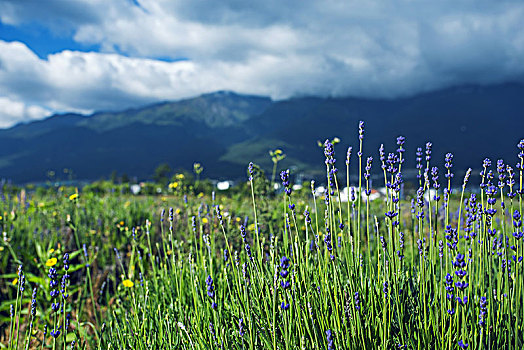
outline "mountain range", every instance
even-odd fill
[[[50,170],[62,175],[64,169],[70,169],[76,179],[94,180],[108,176],[114,171],[141,179],[150,179],[158,164],[167,163],[175,170],[191,170],[194,162],[200,162],[205,169],[201,176],[218,179],[246,179],[246,167],[251,160],[270,172],[272,165],[268,150],[281,148],[287,156],[280,164],[279,168],[293,167],[295,173],[299,172],[318,177],[325,171],[323,152],[317,142],[337,137],[341,140],[335,148],[339,166],[345,171],[346,148],[353,145],[352,173],[357,172],[358,124],[360,120],[365,122],[363,157],[373,156],[375,167],[379,170],[378,148],[382,142],[389,153],[396,150],[396,137],[401,135],[406,137],[405,169],[415,167],[416,147],[424,147],[429,140],[433,145],[433,164],[442,166],[446,152],[454,153],[454,170],[459,176],[469,167],[480,169],[483,158],[490,157],[494,164],[499,157],[514,166],[517,161],[517,144],[524,136],[524,86],[515,82],[488,86],[462,86],[396,99],[300,97],[275,101],[263,96],[244,95],[226,91],[216,92],[178,101],[158,103],[140,108],[111,112],[99,112],[89,115],[71,113],[54,115],[49,118],[0,130],[0,178],[7,178],[17,183],[44,181]]]

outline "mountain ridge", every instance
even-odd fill
[[[442,164],[443,155],[449,151],[455,153],[456,171],[461,173],[468,167],[479,168],[484,157],[503,158],[514,165],[516,154],[516,144],[524,135],[524,85],[515,82],[491,86],[461,86],[398,99],[375,99],[351,97],[297,97],[276,101],[264,96],[238,94],[230,91],[220,91],[177,101],[165,101],[141,107],[112,112],[96,112],[88,116],[74,113],[58,114],[45,119],[0,130],[0,177],[22,182],[43,180],[50,169],[58,172],[63,168],[72,169],[78,179],[94,180],[116,171],[144,179],[149,178],[158,164],[166,162],[176,169],[191,170],[193,162],[201,162],[205,169],[203,175],[214,178],[242,178],[249,161],[254,161],[270,171],[272,163],[267,153],[269,149],[283,148],[288,157],[281,163],[282,167],[297,166],[297,170],[321,177],[323,152],[316,144],[326,138],[338,137],[343,141],[336,148],[340,163],[345,157],[345,146],[358,146],[357,133],[358,120],[365,120],[364,158],[371,154],[378,166],[378,146],[383,142],[388,152],[396,150],[395,140],[398,135],[406,136],[406,167],[414,167],[415,148],[424,146],[427,141],[433,142],[435,165]],[[475,153],[470,152],[474,145]]]

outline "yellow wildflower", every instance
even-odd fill
[[[185,178],[184,174],[176,174],[176,178],[179,179],[184,179]]]
[[[75,193],[69,196],[69,200],[73,201],[73,200],[77,199],[79,195],[77,194],[79,193]]]
[[[48,253],[51,254],[55,251],[53,248],[51,248]]]
[[[203,225],[204,224],[207,224],[208,223],[208,219],[204,217],[202,220]]]
[[[201,192],[200,192],[197,197],[200,198],[201,198],[205,195]]]
[[[131,280],[127,279],[122,282],[122,283],[125,287],[130,288],[134,286],[134,284]]]
[[[176,214],[180,214],[181,211],[178,207],[175,211]]]
[[[18,278],[16,278],[12,281],[12,285],[16,285],[18,282]]]
[[[46,266],[50,267],[54,266],[57,262],[57,258],[51,258],[46,261]]]

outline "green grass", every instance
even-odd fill
[[[5,199],[0,203],[1,223],[4,238],[0,246],[1,342],[6,348],[70,348],[72,340],[78,348],[123,349],[211,349],[397,349],[458,349],[463,342],[471,349],[496,348],[520,348],[523,344],[523,282],[521,225],[515,211],[522,213],[522,191],[511,199],[507,194],[522,189],[522,174],[505,171],[506,177],[514,176],[516,184],[497,187],[496,171],[492,180],[487,171],[481,181],[490,184],[473,196],[468,190],[479,186],[441,176],[440,200],[418,201],[417,193],[401,194],[396,170],[384,172],[385,182],[393,183],[385,199],[372,202],[361,199],[346,203],[340,202],[339,189],[347,179],[332,179],[326,198],[314,198],[308,189],[288,194],[270,192],[268,182],[255,166],[252,180],[229,194],[213,195],[194,190],[191,183],[183,180],[174,193],[162,196],[128,196],[117,191],[98,195],[82,191],[76,199],[72,188],[59,188],[28,195],[4,186]],[[63,254],[71,255],[65,291],[52,298],[52,291],[62,289],[50,285],[49,271],[55,257],[59,284],[64,273]],[[421,178],[421,194],[434,184],[430,172],[425,183]],[[364,175],[365,157],[350,160]],[[364,177],[352,180],[364,191],[370,186]],[[64,312],[54,312],[50,305],[61,300]],[[32,288],[37,288],[34,304],[35,315],[31,313]],[[49,332],[60,326],[61,335],[55,338]],[[473,197],[483,209],[469,207]],[[463,185],[448,196],[442,191]],[[22,273],[26,279],[24,292],[20,290]],[[18,264],[23,264],[21,275],[17,276]],[[334,166],[328,162],[326,169],[329,174]]]

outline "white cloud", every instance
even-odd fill
[[[49,1],[44,5],[36,0],[23,1],[7,0],[0,3],[0,21],[20,26],[29,21],[37,21],[51,28],[64,28],[77,42],[100,45],[102,53],[60,52],[41,60],[23,44],[0,42],[0,94],[55,110],[82,110],[117,109],[161,100],[185,97],[220,89],[234,90],[243,93],[266,94],[276,98],[307,94],[377,97],[398,97],[459,84],[485,84],[509,81],[524,81],[524,3],[509,1],[431,1],[385,0],[349,1],[343,0],[248,1],[230,0],[210,3],[204,0],[137,0],[117,0],[109,2],[101,0]],[[187,60],[171,62],[160,61],[158,57]]]
[[[50,115],[50,111],[46,109],[39,106],[31,105],[27,105],[20,101],[16,101],[9,98],[0,96],[0,127],[7,127],[12,125],[16,123],[23,122],[40,119]]]

